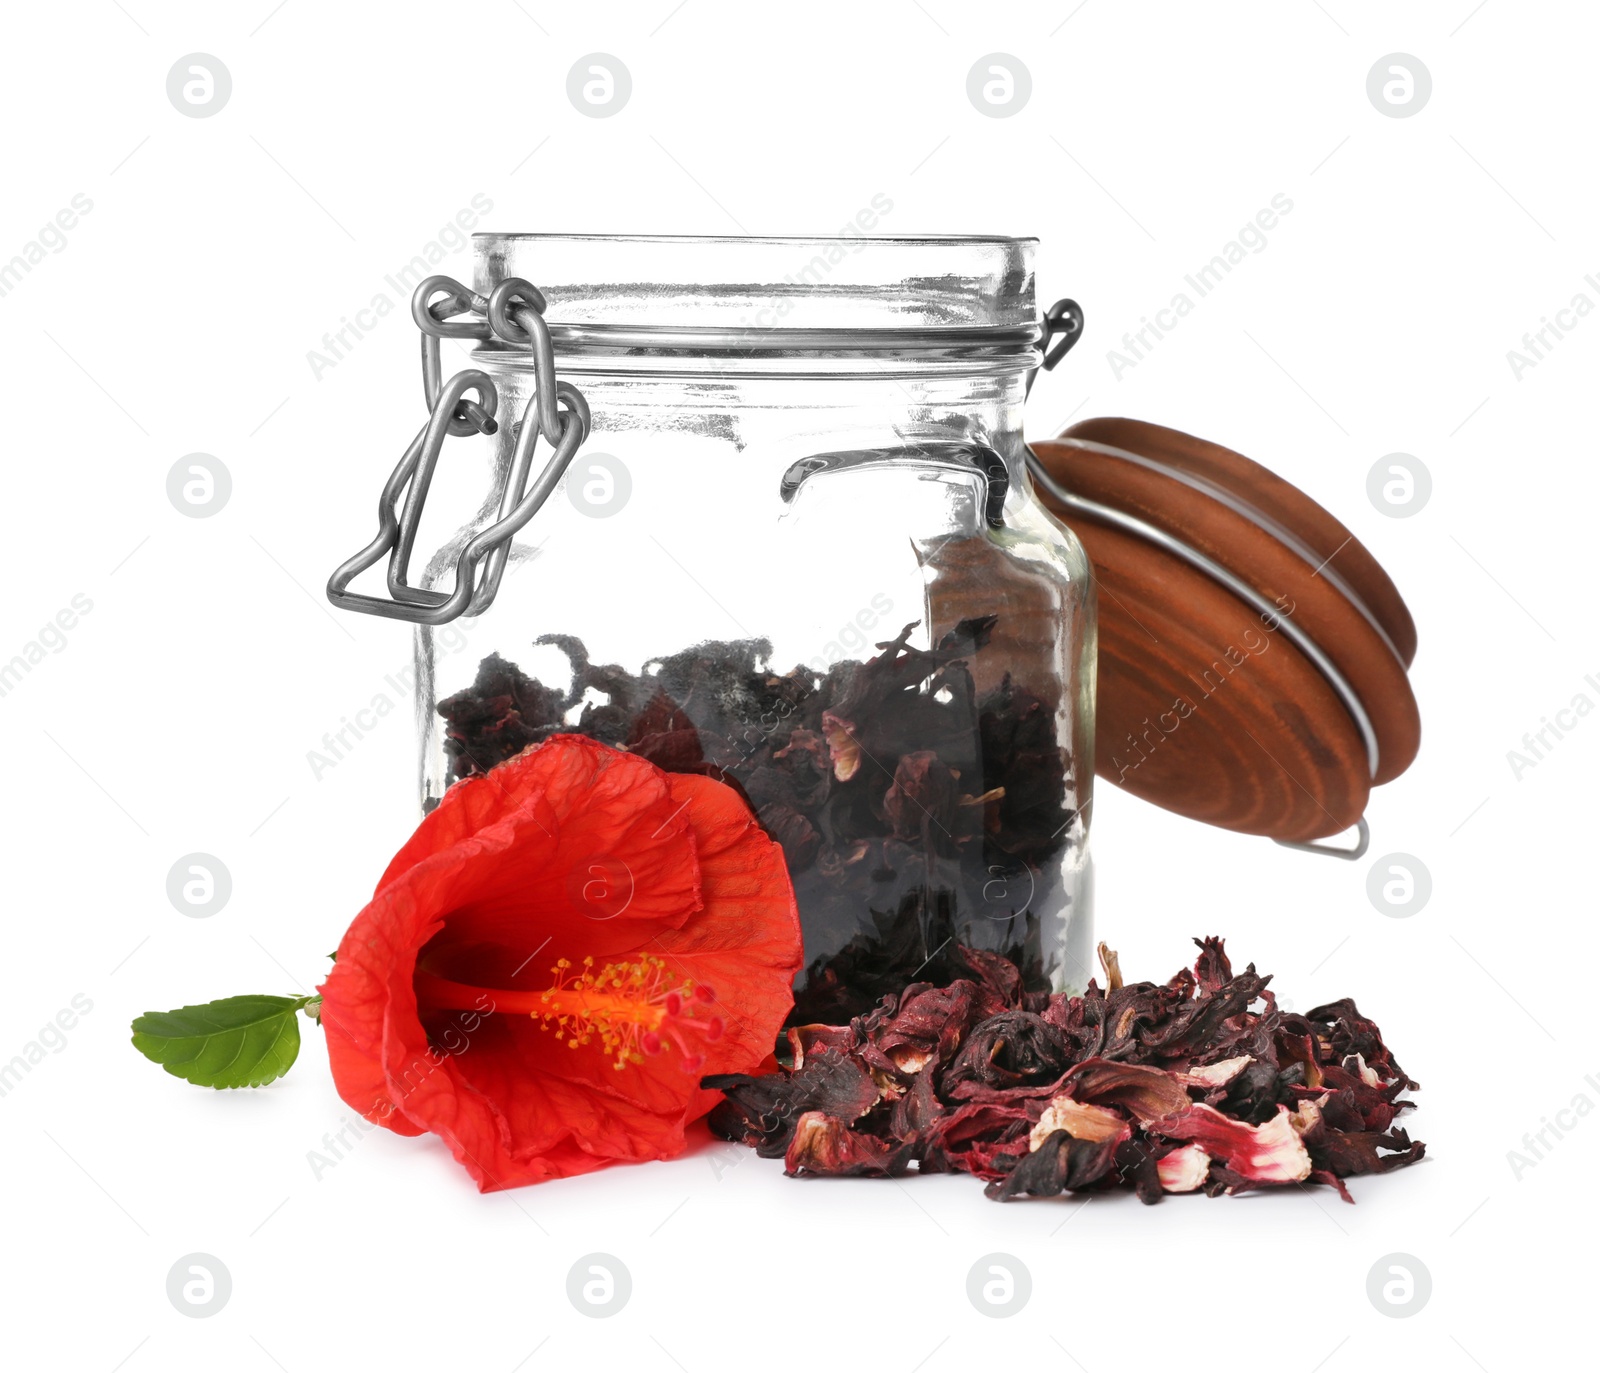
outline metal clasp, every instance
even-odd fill
[[[1052,370],[1082,337],[1084,318],[1083,310],[1074,299],[1064,298],[1054,303],[1046,313],[1043,320],[1044,336],[1044,354],[1042,364],[1043,370]]]
[[[1043,352],[1040,367],[1047,371],[1053,370],[1082,337],[1084,314],[1078,303],[1070,298],[1062,298],[1054,303],[1043,316],[1041,345]],[[1029,374],[1026,385],[1029,392],[1037,375],[1037,371]]]
[[[592,417],[578,389],[556,379],[552,346],[543,315],[546,300],[530,283],[514,278],[504,281],[487,300],[449,277],[433,276],[417,285],[411,311],[421,333],[421,365],[429,419],[403,454],[380,494],[378,532],[372,542],[334,571],[326,590],[331,602],[343,609],[430,625],[442,625],[465,613],[480,614],[492,603],[505,568],[511,540],[546,502],[588,435]],[[411,553],[432,477],[446,436],[496,433],[497,391],[486,373],[469,368],[441,382],[440,337],[492,339],[533,351],[536,387],[516,432],[512,461],[497,520],[467,542],[456,560],[454,585],[449,592],[412,587],[408,580]],[[387,598],[349,591],[351,581],[388,554]],[[529,485],[536,442],[542,434],[554,448],[536,481]]]
[[[804,482],[818,472],[892,466],[909,463],[967,471],[975,468],[984,480],[986,490],[984,515],[988,528],[1004,527],[1004,505],[1009,489],[1009,472],[1002,455],[986,445],[931,440],[898,448],[881,448],[840,451],[810,455],[791,464],[781,479],[779,494],[782,502],[791,503]]]
[[[1353,847],[1345,848],[1332,845],[1324,841],[1299,841],[1278,839],[1274,841],[1281,846],[1310,853],[1352,861],[1358,860],[1367,852],[1370,842],[1370,828],[1364,816],[1356,821],[1357,839]]]

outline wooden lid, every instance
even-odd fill
[[[1166,808],[1226,828],[1298,842],[1337,834],[1361,818],[1370,786],[1398,777],[1416,755],[1421,723],[1405,672],[1417,645],[1415,626],[1393,582],[1347,529],[1302,492],[1242,455],[1176,431],[1128,419],[1087,420],[1032,448],[1044,479],[1035,479],[1041,501],[1077,534],[1096,569],[1100,631],[1097,718],[1098,775]]]

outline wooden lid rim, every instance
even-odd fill
[[[1078,514],[1123,531],[1164,549],[1228,590],[1276,626],[1318,670],[1346,708],[1362,739],[1371,776],[1376,776],[1379,765],[1379,745],[1373,724],[1354,688],[1310,635],[1286,616],[1279,607],[1224,566],[1161,528],[1114,508],[1067,491],[1051,475],[1030,448],[1026,456],[1032,477],[1059,503]]]
[[[1144,455],[1094,440],[1063,436],[1052,442],[1120,459],[1177,482],[1214,500],[1257,527],[1290,549],[1316,570],[1317,574],[1344,597],[1369,624],[1402,667],[1406,666],[1405,659],[1389,634],[1363,599],[1330,564],[1332,559],[1319,560],[1314,550],[1290,530],[1241,497],[1204,477]]]

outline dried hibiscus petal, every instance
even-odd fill
[[[785,1156],[785,1171],[792,1175],[811,1174],[821,1176],[898,1176],[905,1171],[911,1160],[911,1146],[856,1132],[843,1122],[820,1111],[811,1111],[801,1115]]]
[[[1057,1130],[1064,1130],[1074,1138],[1098,1142],[1114,1139],[1118,1142],[1130,1136],[1132,1127],[1127,1118],[1118,1111],[1078,1101],[1064,1095],[1052,1099],[1030,1133],[1030,1149],[1035,1149]]]
[[[822,732],[829,751],[834,776],[838,782],[847,782],[854,777],[861,764],[861,744],[855,739],[855,726],[830,712],[824,712],[821,720]]]
[[[904,991],[893,1011],[869,1018],[869,1042],[862,1055],[880,1070],[916,1073],[932,1063],[947,1062],[979,1018],[977,1014],[979,989],[966,980],[958,980],[943,989],[917,983]]]
[[[1158,1166],[1158,1155],[1153,1141],[1130,1138],[1117,1143],[1114,1153],[1114,1160],[1121,1180],[1133,1189],[1141,1202],[1147,1205],[1154,1204],[1160,1200],[1164,1191]]]
[[[822,846],[822,837],[805,816],[791,807],[778,803],[769,803],[757,809],[757,818],[768,833],[782,848],[791,875],[801,873],[812,866]]]
[[[1014,1156],[1028,1147],[1029,1118],[1020,1106],[991,1103],[966,1104],[937,1118],[932,1125],[921,1132],[917,1141],[923,1170],[933,1172],[963,1171],[986,1180],[1005,1175],[999,1159]]]
[[[939,835],[948,835],[960,797],[959,775],[942,762],[937,754],[928,749],[901,756],[895,771],[893,783],[884,799],[884,809],[896,837],[903,840],[936,843]]]
[[[1389,1133],[1328,1131],[1314,1143],[1307,1141],[1310,1154],[1317,1166],[1339,1177],[1384,1172],[1416,1162],[1424,1156],[1426,1147],[1422,1142],[1412,1142],[1404,1129],[1397,1129]]]
[[[1242,1177],[1254,1182],[1292,1182],[1304,1180],[1311,1172],[1311,1159],[1289,1112],[1284,1108],[1268,1123],[1256,1126],[1231,1119],[1213,1108],[1196,1103],[1181,1114],[1150,1123],[1147,1129],[1166,1138],[1191,1141]]]
[[[1037,1014],[1016,1010],[997,1013],[977,1026],[943,1077],[944,1092],[953,1099],[986,1099],[986,1089],[999,1092],[1020,1087],[1048,1086],[1060,1078],[1070,1064],[1067,1042],[1061,1032]]]
[[[714,1109],[713,1128],[754,1148],[764,1157],[782,1156],[790,1145],[800,1118],[811,1112],[849,1123],[868,1111],[879,1102],[879,1088],[856,1060],[835,1052],[825,1051],[810,1055],[803,1069],[791,1074],[758,1076],[726,1075],[704,1078],[702,1086],[723,1091],[725,1100]]]
[[[1189,1108],[1191,1100],[1182,1080],[1175,1074],[1155,1067],[1091,1059],[1074,1066],[1064,1084],[1077,1099],[1097,1104],[1118,1106],[1141,1123],[1177,1116]]]
[[[1197,1190],[1205,1183],[1211,1164],[1209,1154],[1197,1145],[1189,1144],[1176,1149],[1157,1160],[1156,1166],[1162,1189],[1169,1192],[1182,1193]]]
[[[445,723],[444,731],[452,778],[459,779],[482,774],[561,729],[561,713],[567,703],[563,693],[546,687],[522,673],[515,665],[493,653],[480,663],[473,686],[442,701],[437,708]]]
[[[919,1073],[914,1076],[911,1086],[893,1101],[889,1121],[890,1132],[893,1137],[906,1140],[916,1139],[923,1147],[931,1137],[931,1127],[947,1114],[947,1110],[937,1097],[933,1085],[935,1075],[931,1073]]]
[[[992,1199],[1006,1201],[1022,1195],[1037,1196],[1059,1195],[1064,1190],[1082,1190],[1105,1181],[1115,1168],[1118,1142],[1112,1140],[1092,1141],[1075,1139],[1062,1129],[1052,1134],[1036,1149],[1015,1159],[1000,1161],[1011,1165],[1004,1177],[987,1185],[986,1195]]]

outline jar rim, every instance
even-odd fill
[[[557,355],[580,370],[646,371],[662,359],[678,359],[672,370],[702,358],[721,376],[742,361],[755,373],[783,372],[796,359],[811,373],[835,361],[841,370],[860,370],[863,357],[915,367],[960,361],[964,370],[1010,372],[1037,367],[1042,331],[1035,299],[1033,257],[1038,239],[995,235],[868,235],[786,236],[481,233],[474,234],[474,289],[485,297],[509,277],[531,282],[546,299],[545,316]],[[515,368],[515,350],[488,344],[479,351]]]

